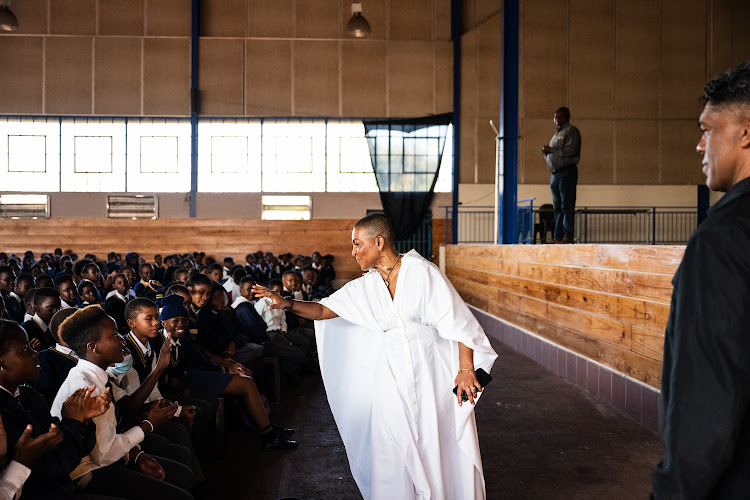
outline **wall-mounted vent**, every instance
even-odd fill
[[[9,219],[31,219],[50,218],[49,203],[49,195],[19,194],[2,194],[0,197],[0,218]]]
[[[111,195],[107,197],[107,215],[110,218],[123,219],[158,219],[158,197],[154,195]]]
[[[312,207],[311,196],[286,196],[264,195],[262,198],[262,220],[309,220],[311,217],[311,209]]]

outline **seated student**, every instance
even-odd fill
[[[120,399],[116,398],[121,417],[127,414],[136,415],[146,412],[146,405],[159,401],[164,401],[158,388],[157,383],[169,365],[170,344],[165,342],[157,356],[149,341],[159,335],[159,313],[155,303],[145,298],[138,298],[129,302],[126,308],[126,314],[131,331],[126,335],[125,340],[131,353],[123,363],[109,368],[110,378],[114,378],[128,397]],[[175,418],[156,429],[155,433],[146,437],[144,447],[147,451],[179,461],[190,467],[196,484],[203,482],[204,478],[193,449],[190,432],[197,415],[195,398],[186,398],[192,401],[180,400]],[[211,404],[199,400],[202,415],[197,417],[196,431],[201,434],[205,432],[212,412]]]
[[[13,270],[10,266],[0,266],[0,298],[4,303],[4,307],[7,315],[11,319],[18,321],[22,318],[23,314],[19,304],[10,295],[14,288],[15,278],[15,274]]]
[[[279,333],[268,334],[266,324],[255,308],[252,302],[253,298],[252,287],[256,284],[249,276],[242,279],[240,283],[240,295],[231,305],[238,319],[243,325],[248,333],[251,342],[263,345],[263,356],[276,356],[281,358],[281,367],[291,385],[298,384],[300,377],[299,373],[301,364],[305,361],[305,353],[300,349],[294,346],[283,336]]]
[[[162,283],[165,283],[164,279],[164,275],[166,270],[168,266],[165,265],[161,254],[156,254],[154,257],[154,279]]]
[[[223,259],[223,270],[224,274],[223,277],[225,277],[229,275],[230,270],[235,264],[232,257],[228,256]]]
[[[269,337],[274,338],[280,334],[289,342],[303,351],[307,359],[307,366],[314,370],[316,365],[315,358],[314,330],[309,329],[300,325],[300,319],[294,312],[281,309],[268,309],[270,299],[266,297],[257,300],[255,304],[256,310],[266,323],[268,327]],[[269,282],[269,288],[284,296],[282,280],[274,279]]]
[[[120,258],[119,254],[115,252],[109,252],[107,259],[107,263],[105,265],[106,269],[106,273],[109,274],[113,272],[117,272],[121,269]]]
[[[244,327],[237,318],[233,309],[229,307],[228,294],[222,286],[213,282],[211,296],[207,304],[197,312],[198,330],[197,343],[207,357],[224,368],[229,368],[238,362],[250,367],[253,361],[263,357],[263,347],[256,343],[250,342],[246,335]]]
[[[79,283],[77,289],[78,293],[81,303],[81,307],[98,304],[100,303],[100,299],[96,285],[92,282],[87,279],[82,279]]]
[[[25,330],[29,337],[32,347],[38,350],[46,349],[55,345],[55,339],[48,327],[53,315],[60,309],[60,296],[58,291],[52,288],[40,288],[36,290],[34,297],[34,307],[35,313],[31,320],[23,322],[20,326]]]
[[[49,404],[31,386],[23,385],[33,381],[39,373],[36,353],[30,346],[25,332],[14,322],[0,319],[0,409],[9,452],[13,456],[17,444],[29,438],[41,438],[40,444],[48,439],[57,441],[57,445],[30,464],[32,471],[23,488],[23,499],[74,498],[75,486],[69,475],[94,446],[95,436],[95,427],[89,420],[103,414],[109,406],[108,394],[91,397],[91,387],[83,384],[71,392],[70,396],[61,402],[60,415],[55,418],[51,417]]]
[[[283,273],[282,278],[282,286],[283,284],[282,295],[285,297],[291,296],[296,300],[305,300],[301,290],[298,286],[298,282],[301,278],[296,272],[289,270]]]
[[[140,281],[135,285],[134,290],[136,297],[144,297],[156,302],[164,297],[161,283],[152,279],[154,273],[153,266],[148,263],[144,263],[139,266],[140,277]]]
[[[67,274],[59,274],[54,280],[54,286],[60,294],[61,304],[61,308],[76,308],[78,304],[78,298],[76,285],[71,275]],[[39,285],[38,288],[42,288]]]
[[[175,270],[173,277],[174,277],[174,283],[185,284],[188,280],[189,270],[183,267],[182,267]]]
[[[24,304],[25,312],[23,322],[30,320],[33,316],[35,312],[34,305],[34,299],[37,289],[33,288],[26,293],[24,297]]]
[[[129,294],[132,298],[136,298],[135,292],[133,290],[138,281],[134,268],[130,266],[126,266],[121,269],[122,274],[123,274],[128,278],[129,290]]]
[[[263,450],[296,448],[297,442],[288,440],[288,434],[292,431],[271,424],[253,379],[245,375],[241,365],[236,365],[230,369],[229,373],[222,371],[220,367],[201,354],[186,335],[188,324],[188,311],[180,294],[174,294],[165,297],[160,317],[165,333],[171,335],[168,340],[158,339],[170,343],[172,347],[170,367],[165,372],[167,378],[160,384],[160,388],[165,394],[165,387],[178,394],[191,394],[206,395],[213,398],[222,395],[239,397],[247,413],[258,428],[261,435]]]
[[[80,274],[80,279],[86,279],[94,283],[98,290],[102,290],[102,283],[101,270],[97,263],[91,261],[82,266]]]
[[[44,274],[36,278],[35,282],[36,288],[54,288],[53,279],[52,277],[46,274]]]
[[[118,330],[122,335],[126,335],[130,330],[127,323],[125,315],[126,305],[130,299],[129,294],[129,283],[127,278],[122,272],[114,276],[113,285],[114,289],[108,296],[103,305],[104,310],[115,320],[118,326]]]
[[[239,282],[243,277],[247,276],[247,272],[243,266],[236,265],[231,268],[229,275],[221,284],[228,293],[230,303],[239,296]]]
[[[129,498],[142,499],[164,498],[169,499],[192,499],[191,495],[186,490],[192,480],[190,469],[182,464],[164,458],[154,459],[138,449],[145,436],[173,416],[176,410],[176,404],[168,406],[153,405],[143,421],[122,433],[118,433],[114,404],[105,413],[93,419],[96,429],[96,443],[90,454],[83,458],[70,475],[74,480],[79,479],[78,487],[88,494],[120,494]],[[76,367],[72,368],[54,400],[51,412],[53,416],[60,416],[63,402],[80,386],[94,387],[92,395],[96,396],[109,390],[107,367],[123,361],[128,351],[123,339],[117,332],[115,323],[100,306],[92,305],[79,310],[60,325],[59,333],[61,338],[77,353],[80,359]],[[123,459],[136,467],[125,465]]]
[[[50,407],[60,387],[66,378],[69,372],[78,362],[78,356],[58,335],[59,325],[78,310],[73,308],[59,310],[54,314],[50,323],[50,330],[56,341],[55,346],[42,350],[38,353],[38,361],[41,368],[41,372],[35,381],[30,384],[45,398]]]
[[[209,278],[213,281],[219,283],[223,280],[223,274],[224,270],[222,265],[218,263],[214,263],[209,266]]]
[[[23,302],[23,299],[27,292],[35,287],[35,279],[31,274],[25,273],[21,273],[16,278],[14,288],[10,295],[18,304],[21,320],[16,319],[17,322],[25,321],[24,316],[25,310],[25,306]]]

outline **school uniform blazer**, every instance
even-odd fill
[[[156,352],[153,346],[151,346],[152,352],[151,357],[146,357],[141,350],[134,338],[132,333],[129,333],[124,337],[132,356],[133,360],[133,367],[138,374],[140,383],[142,384],[150,374],[153,368],[152,364],[153,360],[156,356]],[[159,348],[161,348],[161,343],[160,341]]]
[[[40,351],[38,354],[38,359],[41,369],[39,377],[34,381],[30,385],[45,398],[50,407],[59,389],[66,378],[70,369],[77,365],[77,359],[72,356],[58,351],[54,347]]]
[[[20,325],[28,335],[29,339],[38,339],[41,344],[40,349],[47,349],[54,346],[56,342],[49,330],[43,331],[39,325],[32,319],[24,322]]]
[[[104,310],[117,322],[118,330],[121,334],[126,334],[130,330],[127,324],[125,316],[125,311],[126,303],[116,295],[113,295],[106,299],[103,305]]]
[[[4,303],[6,311],[10,319],[12,319],[19,323],[23,321],[24,312],[21,307],[18,301],[8,294],[4,292],[0,292],[0,294]]]
[[[19,389],[19,395],[16,399],[8,391],[0,389],[0,411],[7,436],[7,457],[14,456],[16,444],[28,424],[33,425],[32,437],[36,437],[47,432],[52,423],[56,423],[64,436],[63,441],[56,447],[42,456],[30,465],[32,472],[23,488],[22,499],[68,499],[73,497],[76,491],[75,486],[69,475],[86,455],[92,450],[95,444],[95,426],[92,421],[84,424],[76,420],[64,418],[60,421],[50,415],[50,408],[43,396],[30,387],[22,385]]]

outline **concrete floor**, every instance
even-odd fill
[[[498,342],[492,342],[499,355],[492,374],[494,379],[476,409],[477,422],[483,460],[488,499],[647,499],[651,486],[650,472],[660,458],[660,444],[658,435],[527,358]],[[254,432],[230,430],[225,460],[214,460],[211,445],[201,451],[212,498],[264,500],[292,496],[308,500],[352,500],[361,498],[349,470],[345,452],[327,403],[320,379],[307,378],[299,389],[285,389],[281,404],[274,408],[274,421],[295,427],[300,447],[293,452],[259,453],[259,440]]]

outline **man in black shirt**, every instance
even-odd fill
[[[697,146],[709,189],[727,193],[710,210],[707,218],[696,230],[687,245],[684,257],[673,279],[674,288],[669,319],[665,335],[661,399],[662,460],[655,469],[652,499],[693,498],[750,498],[750,263],[748,256],[750,249],[750,60],[706,84],[703,100],[705,107],[699,119],[702,136]]]

